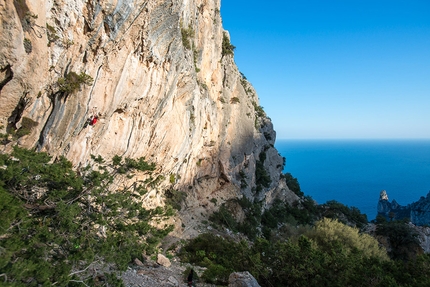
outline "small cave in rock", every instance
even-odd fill
[[[19,122],[26,107],[29,103],[30,101],[27,97],[27,95],[23,95],[20,99],[14,110],[12,112],[8,119],[7,132],[9,133],[16,130],[17,129],[16,124]]]

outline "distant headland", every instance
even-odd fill
[[[423,195],[418,201],[412,203],[405,206],[400,205],[393,199],[390,203],[389,201],[387,192],[383,189],[380,193],[380,196],[377,207],[377,215],[382,216],[391,221],[394,220],[398,220],[409,219],[414,224],[420,226],[426,226],[430,225],[430,191],[425,198]]]

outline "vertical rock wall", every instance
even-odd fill
[[[130,157],[144,157],[148,160],[156,162],[159,172],[175,180],[174,188],[188,190],[191,199],[190,205],[207,205],[211,198],[227,199],[241,195],[263,199],[266,193],[276,188],[282,168],[282,159],[274,147],[275,135],[271,122],[259,108],[258,98],[253,88],[240,74],[232,56],[222,53],[223,31],[219,0],[84,0],[67,1],[63,0],[0,0],[0,121],[1,133],[12,133],[21,127],[29,129],[29,133],[1,147],[5,151],[15,144],[48,152],[53,156],[64,155],[78,167],[89,163],[91,154],[110,160],[115,154]],[[75,92],[63,91],[58,81],[71,74],[92,76],[90,85],[81,84]],[[258,192],[255,170],[262,151],[266,157],[263,162],[271,182]],[[100,115],[99,121],[93,126],[86,126],[87,119],[95,114]],[[30,119],[33,124],[27,128]]]

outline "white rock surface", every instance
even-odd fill
[[[157,172],[165,176],[164,187],[186,191],[188,195],[184,212],[197,217],[205,216],[216,208],[210,201],[214,197],[218,203],[243,195],[263,200],[266,193],[276,190],[283,160],[274,147],[276,135],[271,122],[260,108],[257,94],[251,85],[240,73],[231,55],[222,55],[223,34],[228,32],[223,29],[220,13],[220,0],[123,0],[119,1],[97,0],[59,0],[23,1],[2,0],[0,6],[0,132],[5,133],[21,127],[24,117],[38,122],[29,135],[20,138],[17,142],[22,146],[48,152],[53,156],[66,156],[78,168],[91,163],[91,155],[99,155],[108,161],[115,155],[134,158],[141,157],[157,164]],[[58,80],[71,72],[86,73],[94,79],[91,85],[82,85],[75,93],[65,94],[59,90]],[[272,183],[257,195],[255,170],[262,151],[266,156],[264,164]],[[159,190],[153,190],[144,204],[151,206],[164,204]],[[85,127],[86,120],[95,113],[101,116],[96,125]],[[181,32],[187,29],[194,31],[190,37],[183,37]],[[11,141],[1,152],[9,151],[16,141]],[[26,51],[24,43],[31,43],[31,52]],[[183,45],[188,40],[190,44],[189,49]]]

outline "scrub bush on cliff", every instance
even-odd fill
[[[236,47],[230,43],[230,40],[227,33],[225,32],[223,33],[222,46],[222,56],[226,56],[229,55],[233,56],[234,55],[234,51]]]
[[[79,174],[74,171],[70,162],[61,157],[53,162],[46,153],[38,153],[15,147],[11,155],[4,154],[0,155],[0,201],[1,222],[0,227],[0,271],[6,283],[15,286],[31,286],[55,284],[61,286],[72,284],[74,280],[88,283],[92,275],[85,272],[78,272],[73,276],[73,271],[86,269],[91,264],[113,263],[119,270],[124,270],[132,259],[141,257],[142,252],[152,253],[162,237],[172,230],[171,225],[159,230],[150,225],[149,221],[154,217],[161,218],[168,212],[160,208],[152,210],[144,210],[139,202],[140,195],[146,192],[144,185],[134,189],[126,188],[113,192],[108,189],[119,168],[125,164],[119,162],[117,166],[99,163],[81,170]],[[145,167],[148,173],[152,172],[151,164],[143,164],[143,160],[138,160],[124,169],[131,173],[137,168]]]
[[[78,73],[72,71],[66,74],[65,77],[59,78],[57,82],[58,87],[60,92],[67,95],[72,94],[80,89],[81,86],[85,84],[86,85],[91,85],[93,82],[93,78],[89,75],[83,72],[79,73],[81,74],[76,74]]]

